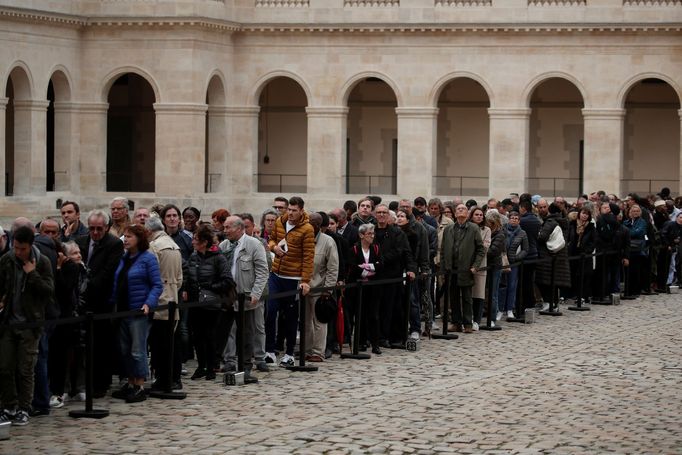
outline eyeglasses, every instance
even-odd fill
[[[90,226],[88,227],[89,231],[97,231],[95,232],[104,231],[105,229],[105,227],[97,226]]]
[[[112,212],[113,211],[117,211],[126,210],[126,208],[124,207],[111,207]]]
[[[387,211],[376,211],[376,215],[387,215],[390,213]]]

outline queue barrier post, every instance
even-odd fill
[[[236,327],[236,349],[237,359],[236,372],[230,372],[225,374],[224,379],[224,383],[228,386],[243,385],[246,383],[257,383],[257,379],[254,377],[247,380],[244,370],[244,333],[243,329],[244,325],[245,309],[245,294],[241,293],[237,295],[238,310],[235,321]]]
[[[487,313],[486,324],[479,327],[479,330],[490,331],[495,331],[502,330],[502,327],[494,323],[497,315],[497,310],[494,315],[492,310],[493,288],[493,275],[495,271],[495,266],[488,270],[492,273],[486,275],[487,281],[486,285],[488,297],[486,303],[486,311]]]
[[[430,338],[436,339],[453,340],[458,339],[458,335],[454,334],[448,333],[449,316],[450,298],[450,284],[454,274],[445,272],[444,277],[444,281],[443,285],[444,289],[443,296],[443,305],[441,311],[442,334],[432,334]]]
[[[175,314],[177,306],[176,302],[172,301],[168,303],[168,356],[165,360],[167,363],[167,376],[163,384],[164,390],[153,390],[148,393],[150,397],[161,399],[172,399],[179,400],[184,399],[188,396],[185,392],[172,390],[174,373],[173,368],[174,363],[175,335]]]
[[[371,355],[359,352],[360,336],[362,319],[361,315],[362,311],[363,289],[363,282],[358,280],[357,293],[357,304],[355,310],[354,324],[352,338],[352,348],[350,353],[340,353],[340,358],[345,359],[366,360],[371,358]],[[343,339],[339,342],[342,343]]]
[[[583,306],[584,296],[585,291],[584,288],[584,284],[585,274],[584,276],[585,268],[585,262],[587,258],[585,254],[581,253],[580,257],[579,278],[579,290],[577,298],[577,305],[568,307],[568,310],[573,311],[590,311],[590,308],[586,306]]]
[[[557,292],[555,280],[555,273],[557,256],[556,254],[551,256],[551,268],[550,289],[551,297],[550,295],[549,309],[546,311],[540,311],[540,315],[557,316],[562,316],[562,313],[559,311],[557,302],[556,300],[557,296]]]
[[[318,371],[318,366],[306,365],[305,361],[306,351],[306,298],[301,289],[298,294],[299,312],[299,330],[300,334],[299,353],[299,365],[291,365],[286,367],[287,370],[297,372],[311,372]]]
[[[109,416],[109,410],[103,409],[93,409],[93,371],[94,351],[93,347],[94,339],[94,316],[92,312],[86,312],[86,347],[85,370],[85,379],[86,393],[85,410],[73,410],[69,412],[69,416],[75,418],[89,418],[100,419]]]

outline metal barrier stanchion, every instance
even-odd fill
[[[350,359],[363,360],[370,359],[371,355],[359,352],[360,334],[361,330],[360,328],[362,320],[361,314],[362,312],[362,306],[363,282],[358,280],[357,301],[355,319],[353,333],[353,338],[352,340],[353,344],[351,353],[341,353],[340,357],[343,359]],[[343,343],[343,339],[339,342]]]
[[[518,267],[519,268],[518,273],[517,290],[515,306],[515,318],[507,318],[507,322],[525,323],[525,306],[523,301],[524,269],[524,264],[522,261]]]
[[[583,306],[584,296],[584,281],[585,263],[586,257],[583,252],[580,257],[579,278],[580,281],[578,286],[579,290],[577,298],[577,305],[568,307],[568,310],[575,311],[590,311],[590,307]]]
[[[558,316],[562,316],[562,313],[558,310],[557,305],[556,298],[557,290],[555,284],[555,276],[556,260],[557,256],[552,254],[551,261],[551,266],[550,273],[551,271],[550,287],[550,291],[551,295],[549,304],[550,304],[548,311],[540,311],[540,315]]]
[[[85,410],[78,411],[76,410],[69,411],[69,416],[76,418],[94,418],[99,419],[109,416],[109,410],[103,409],[93,409],[93,365],[94,351],[93,347],[94,339],[94,316],[91,311],[86,314],[86,348],[85,371],[86,393]]]
[[[443,284],[444,288],[443,299],[443,306],[441,310],[441,314],[442,332],[441,334],[432,333],[431,337],[434,339],[440,339],[451,340],[458,339],[458,335],[448,333],[450,298],[450,283],[453,276],[452,274],[444,274],[445,279]]]
[[[164,384],[163,383],[164,390],[162,391],[153,390],[148,393],[150,397],[162,399],[177,399],[175,400],[185,399],[187,395],[185,392],[177,391],[172,390],[174,370],[173,372],[174,359],[175,321],[175,315],[177,303],[173,301],[168,303],[168,344],[167,373],[167,377]]]
[[[493,315],[492,307],[493,291],[493,279],[492,275],[495,271],[494,267],[488,271],[492,273],[486,277],[490,277],[487,284],[487,292],[488,296],[486,306],[487,318],[485,326],[480,326],[478,330],[489,331],[495,331],[502,330],[502,328],[494,323],[494,321],[496,318],[496,314]]]
[[[591,303],[595,305],[611,305],[611,300],[607,297],[606,288],[607,283],[606,282],[607,253],[603,252],[601,259],[602,259],[601,264],[601,278],[600,295],[598,299],[592,299]]]
[[[285,368],[291,371],[298,371],[309,372],[318,371],[318,366],[305,365],[306,337],[306,301],[302,291],[298,293],[299,299],[299,329],[300,333],[299,354],[299,364],[288,366]],[[243,318],[243,311],[242,316]]]

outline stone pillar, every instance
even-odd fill
[[[207,162],[208,163],[206,193],[226,193],[228,183],[227,172],[227,159],[228,139],[227,132],[228,106],[222,106],[208,105],[208,137],[207,151],[208,155]]]
[[[529,124],[531,109],[527,108],[488,108],[490,122],[489,165],[489,195],[500,199],[506,197],[512,192],[521,193],[525,191],[527,187],[529,144]]]
[[[79,148],[75,146],[80,142],[74,127],[76,123],[75,118],[75,113],[78,112],[78,104],[70,102],[54,102],[54,161],[55,183],[55,191],[70,191],[74,193],[79,193],[79,182],[80,172],[78,159],[79,153]]]
[[[584,169],[583,192],[589,193],[594,191],[603,190],[620,196],[622,173],[624,122],[626,111],[622,109],[586,109],[582,110],[584,121]]]
[[[46,193],[46,171],[47,167],[46,158],[46,117],[49,100],[15,100],[14,104],[15,120],[14,173],[14,195],[40,195]]]
[[[397,191],[398,195],[411,199],[417,196],[422,196],[428,199],[433,193],[433,175],[435,175],[436,155],[437,119],[438,109],[431,107],[411,107],[407,108],[395,108],[398,119],[398,140]]]
[[[0,97],[0,193],[3,197],[5,195],[6,181],[6,171],[5,151],[6,133],[6,107],[9,99],[4,97]]]
[[[680,119],[680,150],[679,167],[680,167],[679,172],[679,177],[678,194],[682,194],[682,109],[678,110],[678,112]]]
[[[227,183],[226,188],[230,196],[244,198],[258,191],[258,125],[260,106],[229,106],[226,111],[228,117],[227,136],[229,140],[227,151]]]
[[[107,116],[108,108],[108,103],[100,102],[85,102],[81,103],[74,103],[76,129],[80,144],[77,154],[80,162],[72,164],[81,171],[78,175],[73,176],[79,180],[72,191],[80,190],[80,194],[89,196],[98,195],[106,191]]]
[[[189,198],[204,193],[205,173],[205,128],[207,105],[190,103],[154,103],[156,121],[155,164],[155,194],[162,197]]]
[[[337,196],[346,192],[345,178],[346,148],[346,124],[349,107],[328,106],[330,107],[306,107],[308,123],[307,128],[307,193],[316,197]]]

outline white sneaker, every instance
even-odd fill
[[[541,311],[548,311],[550,306],[549,303],[545,302],[544,301],[542,307]]]
[[[507,318],[514,318],[514,315],[513,311],[509,310],[508,312],[507,310]]]
[[[294,366],[295,362],[295,360],[293,356],[286,354],[281,358],[279,365],[281,367]]]
[[[266,353],[263,359],[265,362],[266,363],[271,364],[275,364],[277,360],[276,357],[277,356],[273,353],[269,352],[267,353]]]
[[[51,408],[60,408],[64,406],[64,401],[63,396],[55,395],[53,395],[50,399],[50,400],[49,404]]]
[[[500,321],[504,315],[504,313],[500,311],[499,310],[496,317],[496,321]]]
[[[415,331],[410,334],[410,339],[415,340],[419,340],[419,333]]]
[[[475,331],[479,331],[479,324],[475,322],[473,322],[472,325],[472,329]]]
[[[490,325],[491,328],[496,326],[494,321],[492,321],[491,320]]]

